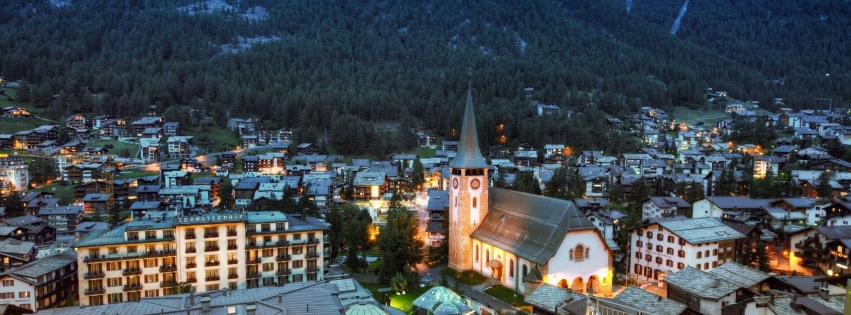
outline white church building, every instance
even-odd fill
[[[591,291],[610,296],[612,292],[612,251],[599,231],[587,217],[570,201],[529,194],[506,189],[488,187],[488,165],[481,154],[476,127],[471,93],[468,89],[467,100],[457,156],[450,164],[449,209],[449,266],[459,271],[473,270],[491,278],[503,285],[522,294],[529,294],[544,283],[572,289],[584,293]]]

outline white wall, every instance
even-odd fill
[[[0,299],[0,304],[10,304],[31,309],[36,310],[35,300],[36,294],[34,287],[22,281],[8,276],[0,277],[0,292],[14,294],[15,297]],[[14,281],[14,286],[3,286],[3,281],[7,281],[10,280]],[[21,292],[28,292],[29,297],[21,297]],[[29,307],[25,306],[29,304]]]

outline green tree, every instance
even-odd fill
[[[421,187],[425,180],[424,178],[425,174],[424,168],[422,164],[419,159],[416,159],[413,164],[411,175],[411,185],[417,189]]]
[[[222,181],[220,188],[219,196],[220,200],[219,206],[225,209],[231,209],[235,206],[234,188],[230,180],[226,178]]]
[[[25,209],[21,201],[21,197],[19,193],[13,187],[4,193],[3,194],[3,190],[0,190],[0,206],[5,207],[6,214],[10,217],[15,217],[20,216],[25,214]],[[12,185],[8,183],[0,183],[0,186],[4,184],[8,186]]]
[[[418,220],[414,215],[402,207],[391,207],[388,211],[388,217],[386,225],[381,230],[377,242],[382,263],[379,267],[378,273],[380,282],[386,284],[397,273],[409,274],[410,270],[404,269],[423,261],[424,255],[423,250],[424,242],[418,236]]]
[[[831,177],[829,172],[822,172],[819,176],[817,180],[818,182],[816,187],[816,191],[819,197],[824,198],[829,198],[833,196],[833,190],[830,184]]]
[[[29,166],[29,170],[31,179],[31,183],[37,186],[43,185],[47,183],[56,177],[55,170],[55,164],[53,159],[47,158],[33,158]]]
[[[761,271],[766,272],[770,272],[770,260],[767,253],[766,248],[766,243],[761,241],[757,245],[756,249],[754,253],[754,259],[757,263],[757,268]]]

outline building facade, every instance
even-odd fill
[[[256,212],[194,215],[169,218],[135,220],[112,230],[90,233],[74,245],[79,252],[80,304],[85,305],[97,305],[130,301],[137,301],[141,298],[175,294],[178,283],[189,283],[198,293],[228,288],[232,290],[283,285],[287,283],[320,280],[324,279],[326,248],[325,225],[313,217],[304,218],[270,211]]]
[[[0,155],[0,191],[12,191],[26,191],[29,185],[30,177],[27,164],[25,162],[22,157],[12,156]]]
[[[0,275],[0,303],[14,305],[35,311],[43,309],[68,306],[72,305],[78,296],[74,293],[77,289],[77,262],[76,251],[67,250],[59,254],[42,258],[25,265],[4,273]]]

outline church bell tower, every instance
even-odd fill
[[[472,269],[473,253],[471,233],[478,227],[488,210],[488,177],[487,172],[489,167],[482,155],[480,150],[472,101],[471,89],[468,88],[466,104],[457,155],[449,165],[451,171],[449,189],[449,214],[448,218],[449,256],[448,266],[461,272]]]

